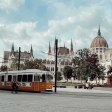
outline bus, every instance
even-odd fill
[[[18,82],[19,86],[18,90],[21,91],[26,91],[37,92],[48,91],[52,91],[52,84],[53,76],[49,71],[45,71],[37,69],[25,69],[27,70],[12,71],[0,72],[0,89],[3,90],[12,90],[12,82],[14,81]]]

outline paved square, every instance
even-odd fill
[[[0,90],[0,112],[112,112],[112,95],[105,94],[101,95],[99,93],[95,94],[87,93],[73,93],[69,94],[64,92],[60,92],[56,94],[52,93],[54,94],[34,93],[20,92],[17,94],[11,94],[11,92],[9,91],[4,91]]]

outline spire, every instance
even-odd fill
[[[14,54],[14,41],[12,44],[11,55]]]
[[[71,51],[73,51],[73,47],[72,38],[71,41]]]
[[[33,52],[32,43],[31,46],[30,52],[31,56],[33,56]]]
[[[100,24],[99,26],[98,32],[98,36],[101,36],[100,28]]]
[[[14,43],[13,41],[12,46],[11,52],[14,52]]]
[[[65,42],[64,44],[64,49],[65,47]]]
[[[54,54],[55,52],[56,45],[55,47],[56,36],[55,35],[54,47]]]
[[[51,50],[50,41],[49,43],[49,49],[48,54],[51,54]]]

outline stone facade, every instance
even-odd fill
[[[99,27],[97,37],[94,38],[91,44],[90,49],[92,53],[96,53],[97,54],[99,59],[99,63],[105,67],[106,68],[105,73],[106,77],[107,75],[107,71],[108,71],[110,66],[112,66],[112,48],[109,48],[108,44],[104,37],[102,37],[100,29],[100,25]]]
[[[64,47],[58,47],[57,54],[58,55],[57,58],[57,64],[58,72],[64,73],[63,72],[64,65],[65,66],[72,66],[72,62],[71,62],[73,58],[75,55],[73,48],[73,44],[71,39],[71,42],[70,49],[66,47],[65,48],[65,44]],[[50,71],[51,72],[54,74],[55,72],[55,45],[54,48],[51,48],[50,44],[49,42],[49,47],[47,59],[42,61],[44,62],[43,63]]]
[[[13,63],[18,64],[19,55],[19,51],[15,51],[14,48],[14,44],[12,44],[12,48],[11,51],[4,51],[4,60],[3,65],[5,65],[9,68],[11,68],[12,63],[15,62]],[[24,51],[25,52],[20,52],[20,64],[25,64],[23,63],[27,60],[34,60],[33,52],[32,45],[31,46],[30,52]]]

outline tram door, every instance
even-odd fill
[[[35,76],[34,74],[34,81],[33,88],[34,86],[34,91],[41,91],[40,88],[40,76],[36,74]]]
[[[17,81],[17,76],[15,75],[13,75],[13,81]]]
[[[40,84],[41,88],[40,86],[41,90],[42,91],[46,90],[46,79],[45,74],[42,74],[41,80],[42,78],[41,82],[41,86]]]

